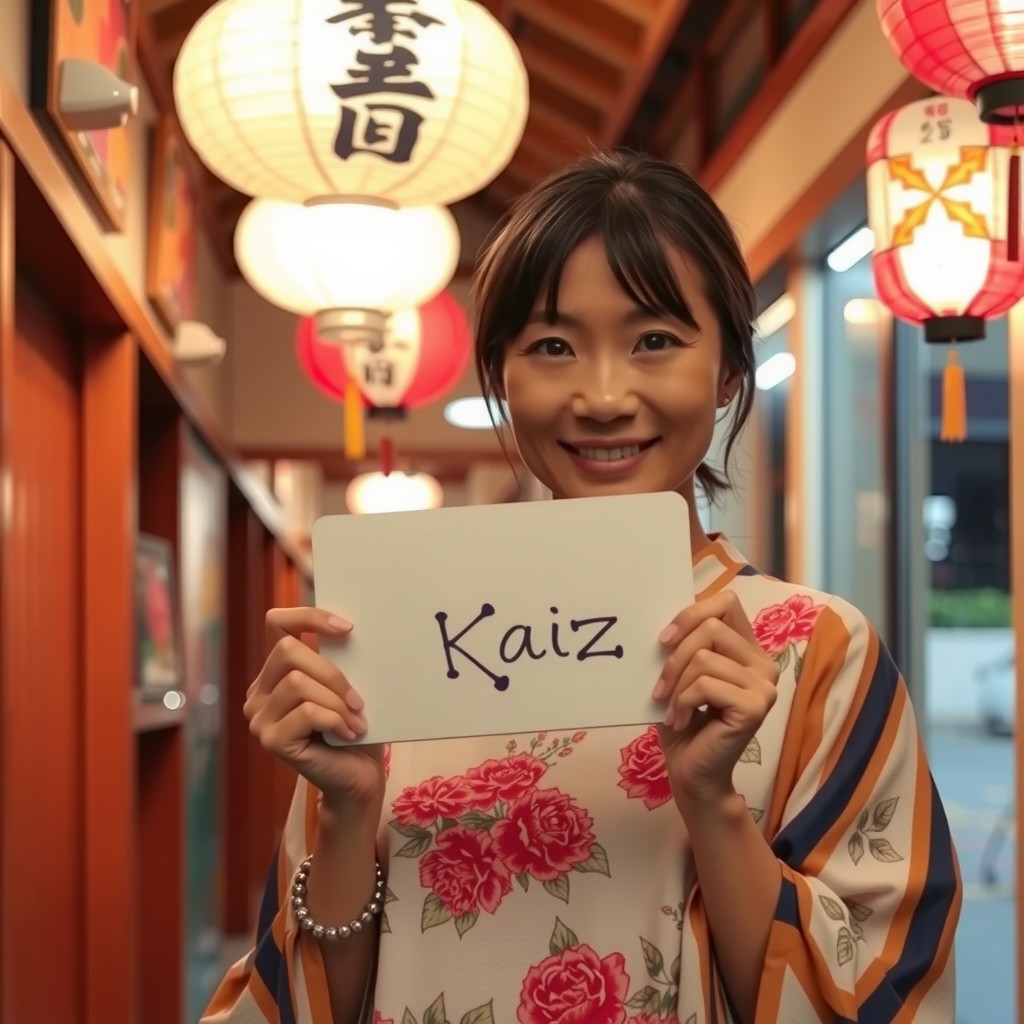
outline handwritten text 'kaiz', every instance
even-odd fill
[[[607,640],[601,649],[597,646],[619,621],[616,616],[598,616],[588,618],[568,620],[569,630],[578,636],[568,646],[580,645],[575,651],[565,650],[560,635],[560,623],[556,620],[550,623],[550,641],[534,638],[547,631],[523,624],[512,625],[503,634],[497,646],[497,657],[505,664],[514,664],[524,657],[534,660],[544,659],[550,654],[560,658],[574,657],[579,661],[602,657],[623,658],[622,645],[609,646]],[[460,673],[453,660],[456,653],[491,680],[496,690],[505,691],[509,688],[510,677],[491,670],[480,658],[468,649],[469,635],[480,623],[496,614],[495,606],[484,602],[479,614],[460,631],[452,635],[449,631],[449,614],[441,610],[436,615],[449,679],[460,679]],[[558,616],[558,608],[550,607],[551,615]]]

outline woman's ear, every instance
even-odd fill
[[[724,408],[730,405],[739,391],[742,381],[742,376],[740,372],[729,366],[724,366],[719,385],[718,407]]]

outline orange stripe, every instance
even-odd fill
[[[825,713],[832,682],[842,670],[847,658],[850,636],[846,625],[836,613],[826,606],[820,614],[805,652],[803,669],[784,734],[776,780],[766,818],[765,827],[767,836],[775,836],[781,827],[786,804],[802,775],[822,744],[825,728]],[[871,684],[869,676],[865,685]]]
[[[243,960],[232,966],[214,993],[203,1014],[203,1018],[225,1013],[231,1010],[245,991],[247,986],[246,962]]]
[[[298,937],[297,942],[306,991],[309,1001],[313,1024],[332,1024],[333,1019],[325,964],[320,946],[317,942],[303,941]]]
[[[866,806],[883,772],[887,766],[896,742],[905,726],[903,721],[907,706],[908,698],[905,687],[899,686],[895,691],[891,707],[872,759],[857,786],[846,809],[847,813],[839,816],[806,859],[804,866],[805,873],[812,876],[821,874],[825,869],[839,842],[849,832],[851,820],[855,819],[859,808]]]
[[[747,563],[734,560],[716,543],[711,549],[705,549],[707,553],[698,557],[695,563],[695,568],[700,572],[699,566],[707,560],[714,560],[718,562],[722,570],[721,574],[708,586],[696,594],[696,600],[700,601],[721,591],[732,581]]]
[[[706,915],[699,889],[695,886],[690,902],[688,915],[694,940],[697,948],[702,992],[706,1013],[711,1005],[711,975],[710,950],[710,933]]]

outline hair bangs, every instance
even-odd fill
[[[620,286],[635,304],[653,317],[671,317],[694,329],[698,327],[696,319],[679,286],[677,276],[670,263],[663,238],[656,230],[646,209],[628,201],[615,201],[618,197],[613,195],[605,208],[601,233],[609,266]]]

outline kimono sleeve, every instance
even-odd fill
[[[283,833],[269,870],[260,910],[254,946],[225,976],[201,1019],[199,1024],[333,1024],[322,957],[315,942],[299,941],[298,923],[292,913],[290,891],[294,874],[311,848],[317,820],[317,791],[300,778],[297,784]]]
[[[955,1013],[953,940],[962,898],[959,870],[948,823],[928,766],[906,685],[876,632],[860,612],[837,598],[823,608],[804,655],[765,828],[783,868],[782,888],[770,934],[755,1024],[827,1022],[953,1024]]]

